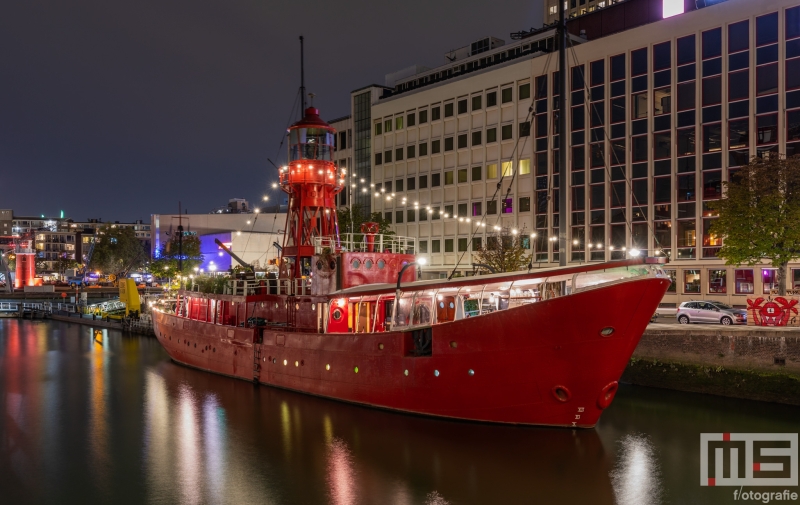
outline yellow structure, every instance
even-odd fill
[[[134,279],[127,278],[129,279],[120,279],[119,284],[119,289],[120,301],[126,305],[125,315],[127,316],[134,311],[138,314],[140,311],[140,299],[136,282]]]

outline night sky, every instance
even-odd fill
[[[299,34],[306,37],[306,86],[326,120],[349,114],[349,91],[374,83],[384,85],[384,75],[417,63],[432,67],[444,64],[444,53],[489,35],[510,41],[509,32],[542,26],[542,0],[492,2],[469,0],[408,0],[399,2],[339,1],[227,1],[183,0],[94,1],[28,0],[5,2],[0,13],[0,208],[13,208],[16,215],[57,215],[61,210],[74,219],[101,218],[105,221],[149,220],[151,213],[176,213],[179,199],[190,213],[204,213],[226,204],[229,198],[244,197],[256,206],[267,193],[272,204],[284,197],[269,187],[277,176],[267,157],[280,164],[286,154],[277,148],[290,118],[297,120],[291,109],[299,84]]]

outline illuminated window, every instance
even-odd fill
[[[684,13],[684,0],[663,0],[663,18],[667,18]]]

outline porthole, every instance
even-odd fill
[[[316,262],[316,266],[318,270],[322,270],[323,266],[323,264],[321,260],[319,260]]]
[[[314,304],[313,303],[311,307],[312,311],[315,311],[316,305]]]
[[[277,362],[276,358],[273,358],[272,361],[273,364],[276,364],[276,360]]]
[[[559,385],[554,387],[551,391],[553,395],[558,401],[562,402],[566,402],[570,400],[571,394],[569,390],[564,386]]]
[[[299,310],[300,308],[300,307],[299,303],[296,303],[295,306],[295,310]]]
[[[450,309],[454,309],[455,308],[454,303],[455,302],[449,302],[449,307]]]
[[[451,341],[450,343],[450,347],[453,348],[457,348],[457,342],[455,341]]]
[[[276,301],[274,306],[276,310],[277,308],[278,310],[279,306],[278,301],[277,303]]]
[[[468,375],[470,376],[474,376],[474,370],[470,369],[468,371]]]
[[[333,310],[332,317],[335,321],[338,321],[342,319],[343,315],[341,309],[337,308]]]
[[[265,302],[261,302],[260,305],[261,308],[264,308],[265,306]]]
[[[378,269],[384,269],[385,267],[385,262],[383,259],[379,259],[381,260],[378,260],[377,265]]]
[[[614,332],[615,331],[613,327],[605,327],[600,331],[600,335],[604,337],[606,337],[611,336]]]
[[[379,350],[383,350],[384,349],[384,345],[385,344],[381,343],[380,342],[378,346]]]
[[[439,302],[439,308],[444,309],[444,302]]]
[[[329,263],[329,267],[331,271],[335,270],[336,266],[336,264],[335,260],[331,260]]]
[[[283,361],[284,366],[286,366],[288,363],[288,361],[286,360]]]
[[[354,270],[359,268],[360,266],[360,260],[356,259],[354,259],[351,264],[351,265]]]
[[[299,367],[299,361],[295,361],[295,366],[298,367]]]
[[[407,376],[409,375],[409,371],[407,370],[408,369],[404,370],[404,375]]]
[[[441,373],[437,370],[434,370],[434,376],[438,377],[440,374]]]
[[[368,259],[364,263],[365,268],[367,269],[371,269],[373,265],[373,261]]]
[[[356,373],[356,375],[359,371],[359,369],[356,365],[356,367],[354,367],[354,373]]]
[[[328,372],[330,369],[330,364],[326,364],[326,366],[325,367]]]

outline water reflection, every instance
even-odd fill
[[[661,474],[655,449],[646,435],[625,435],[619,442],[619,449],[617,457],[617,462],[611,476],[616,501],[618,505],[633,505],[648,504],[657,505],[662,503],[662,495]]]
[[[623,387],[596,430],[569,431],[449,422],[367,409],[213,375],[172,364],[154,339],[123,336],[110,330],[97,339],[89,328],[65,324],[0,320],[0,500],[4,503],[176,503],[385,504],[589,503],[602,505],[642,503],[729,503],[730,495],[714,495],[718,490],[698,490],[697,441],[699,432],[739,431],[743,432],[792,431],[789,420],[800,418],[800,409],[764,404],[744,409],[740,403],[706,397]]]

